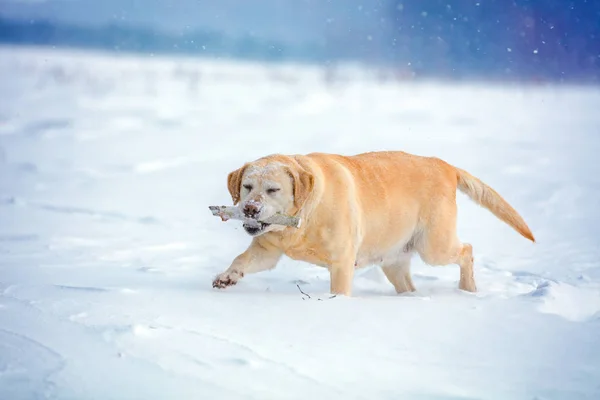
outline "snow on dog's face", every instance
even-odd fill
[[[247,217],[259,220],[263,220],[272,216],[277,213],[292,215],[299,210],[312,190],[314,182],[313,175],[300,166],[293,158],[275,155],[266,157],[246,164],[228,175],[228,189],[232,197],[234,205],[238,206]],[[251,226],[244,224],[244,228],[249,235],[256,236],[269,232],[285,230],[285,226],[261,223],[259,227]]]

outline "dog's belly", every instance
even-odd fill
[[[391,239],[387,243],[371,240],[370,243],[363,242],[358,251],[353,262],[353,268],[360,268],[372,265],[393,265],[404,262],[412,256],[414,249],[416,235],[414,230],[407,232],[403,232],[399,235],[391,235],[387,237]],[[304,242],[299,246],[290,246],[286,248],[284,252],[286,256],[294,260],[306,262],[320,267],[331,268],[331,259],[339,259],[339,253],[346,249],[332,248],[323,245],[327,240],[323,238],[318,242]]]
[[[362,268],[371,265],[396,265],[400,263],[403,263],[412,256],[414,244],[411,238],[407,240],[401,240],[392,247],[384,249],[366,249],[360,252],[359,253],[355,264],[355,268]]]

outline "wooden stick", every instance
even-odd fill
[[[246,217],[238,207],[232,206],[208,206],[214,216],[220,216],[223,222],[232,219],[244,221],[245,224],[256,227],[260,227],[260,223],[288,226],[296,228],[299,228],[301,224],[301,218],[278,213],[263,220],[258,220]]]

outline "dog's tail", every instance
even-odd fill
[[[524,220],[512,206],[507,202],[493,189],[474,176],[459,168],[454,167],[456,171],[458,180],[458,189],[470,197],[473,201],[489,210],[498,218],[506,223],[527,239],[535,243],[535,238]]]

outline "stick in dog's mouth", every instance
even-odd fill
[[[237,206],[208,206],[214,216],[218,216],[221,217],[222,221],[226,221],[230,219],[240,220],[244,222],[244,224],[251,227],[260,228],[264,225],[280,225],[298,228],[301,226],[301,218],[296,216],[291,216],[279,213],[265,219],[261,220],[246,217]]]

